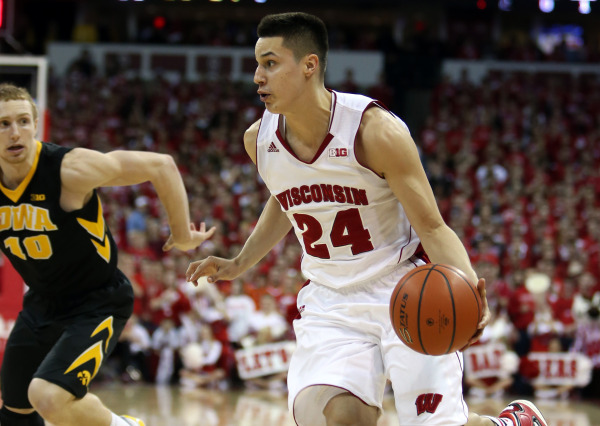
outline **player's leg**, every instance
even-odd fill
[[[462,356],[460,352],[442,356],[427,356],[416,353],[402,344],[398,347],[395,337],[391,335],[384,347],[384,361],[393,386],[396,406],[401,424],[454,425],[481,426],[548,426],[543,417],[535,405],[528,401],[514,401],[496,417],[486,416],[470,413],[462,397]]]
[[[85,424],[92,426],[106,426],[111,424],[112,418],[111,412],[102,404],[98,398],[89,393],[78,399],[71,393],[59,386],[39,378],[34,378],[29,387],[29,398],[36,409],[42,416],[46,420],[53,424],[70,425],[83,424],[82,419],[85,419]]]
[[[329,400],[323,411],[326,418],[327,426],[357,425],[372,426],[376,425],[381,412],[377,407],[368,405],[352,394],[347,392],[338,395]]]
[[[131,312],[133,299],[131,287],[124,277],[120,276],[115,284],[88,295],[85,301],[81,303],[81,312],[72,312],[65,321],[60,322],[64,331],[35,373],[28,390],[28,396],[32,405],[48,422],[65,426],[76,425],[121,426],[140,425],[141,421],[119,417],[106,408],[97,397],[88,394],[88,386],[99,370],[103,360],[112,352]]]
[[[466,424],[469,419],[468,407],[463,399],[462,390],[462,355],[458,353],[440,356],[430,356],[419,354],[403,344],[397,336],[390,335],[388,339],[384,340],[384,362],[386,366],[386,371],[393,387],[396,410],[401,425],[433,425],[456,426]]]
[[[380,413],[386,380],[383,371],[382,359],[376,331],[381,325],[369,323],[371,305],[355,303],[353,297],[363,302],[369,297],[363,293],[354,295],[351,290],[340,292],[321,286],[310,284],[299,292],[298,304],[303,306],[302,318],[294,322],[297,346],[293,354],[288,375],[289,405],[297,424],[302,426],[349,425],[375,426]]]
[[[3,405],[0,411],[0,426],[44,426],[44,421],[32,406],[27,397],[27,389],[35,372],[51,346],[36,335],[30,322],[23,317],[27,314],[22,312],[17,318],[7,342],[0,372],[0,378]],[[45,338],[51,341],[54,334],[59,335],[53,331],[52,325],[44,328]]]
[[[81,419],[85,419],[85,424],[91,426],[121,426],[144,425],[141,421],[137,422],[116,415],[103,405],[99,398],[88,392],[81,398],[77,398],[72,394],[59,386],[42,379],[34,378],[30,386],[30,398],[39,413],[52,424],[63,425],[74,425],[83,424]]]

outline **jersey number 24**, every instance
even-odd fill
[[[358,208],[352,208],[346,210],[340,211],[336,214],[330,234],[330,239],[333,247],[349,246],[353,255],[355,255],[373,250],[370,232],[364,227]],[[307,214],[295,213],[293,216],[299,228],[304,228],[302,235],[306,253],[312,256],[324,259],[331,259],[327,244],[314,244],[323,236],[323,228],[317,219]]]

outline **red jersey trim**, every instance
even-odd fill
[[[276,132],[276,135],[279,141],[286,150],[295,158],[299,161],[305,164],[313,164],[321,155],[325,150],[331,141],[334,137],[330,132],[334,117],[336,109],[337,101],[337,97],[336,93],[328,89],[331,92],[333,97],[332,101],[333,105],[328,129],[328,133],[322,142],[317,151],[311,160],[307,162],[299,158],[285,139],[281,133],[278,128]]]

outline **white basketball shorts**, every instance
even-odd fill
[[[330,399],[339,394],[349,392],[367,404],[381,409],[387,379],[391,381],[400,425],[463,425],[467,422],[468,408],[463,399],[462,388],[463,362],[461,352],[440,356],[428,356],[417,353],[402,343],[393,330],[389,316],[389,303],[392,291],[401,277],[416,266],[408,260],[392,272],[367,282],[335,290],[312,281],[299,292],[297,303],[302,317],[293,322],[298,345],[292,357],[288,375],[289,406],[299,426],[326,426],[323,410]]]

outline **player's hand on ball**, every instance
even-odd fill
[[[482,334],[484,329],[489,323],[491,319],[491,315],[488,304],[486,294],[486,289],[485,287],[486,283],[484,278],[480,278],[477,284],[477,289],[481,298],[482,304],[482,315],[481,319],[478,324],[476,333],[473,336],[469,341],[467,345],[460,350],[462,351],[466,349],[471,346],[479,340]]]
[[[231,280],[239,276],[244,270],[233,260],[210,256],[207,258],[199,261],[191,262],[186,272],[186,280],[197,285],[197,280],[202,277],[207,277],[207,281],[211,283],[221,280]]]

